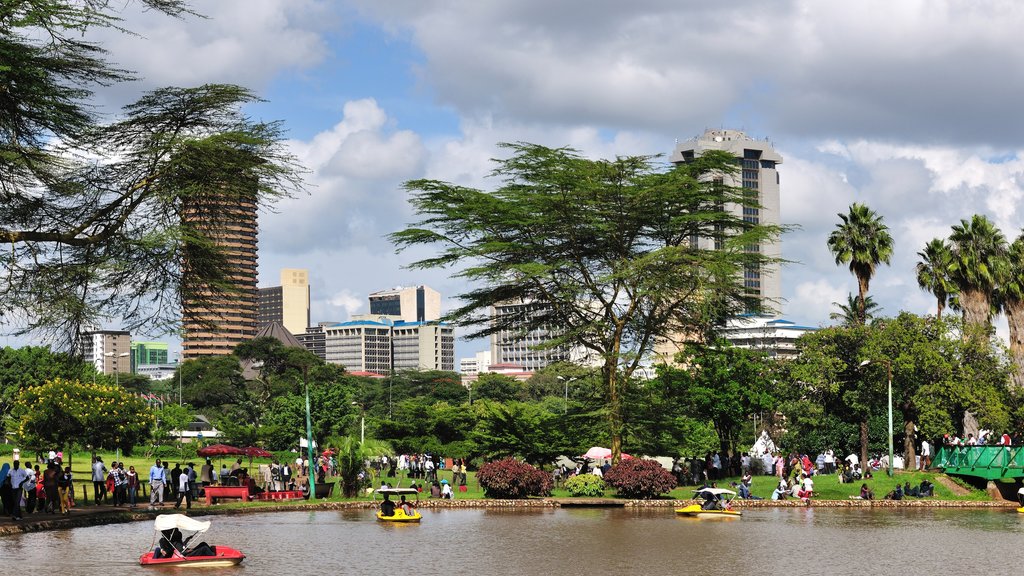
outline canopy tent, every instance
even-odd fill
[[[156,531],[170,530],[176,528],[183,531],[196,532],[204,532],[210,528],[211,521],[200,521],[181,514],[163,514],[157,516],[154,521],[154,527]]]
[[[234,455],[247,455],[244,449],[222,444],[214,444],[199,449],[196,455],[203,457]]]

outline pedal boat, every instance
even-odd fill
[[[210,521],[199,521],[180,514],[164,514],[156,517],[154,524],[157,536],[155,540],[162,538],[172,540],[166,540],[161,544],[167,544],[173,551],[170,556],[154,558],[155,551],[151,550],[142,555],[139,560],[141,566],[207,567],[225,567],[238,565],[245,559],[245,555],[240,551],[226,546],[213,546],[214,555],[188,555],[187,543],[195,537],[207,531],[210,526]],[[171,535],[175,529],[182,533],[191,532],[189,536],[176,544]]]
[[[693,504],[674,510],[678,515],[700,518],[742,517],[742,513],[731,508],[730,502],[737,495],[732,490],[718,488],[705,488],[701,490],[695,490],[695,497],[699,496],[705,500],[705,504]]]
[[[377,520],[382,522],[397,523],[417,523],[421,521],[422,516],[418,510],[413,507],[412,514],[407,514],[396,504],[394,514],[386,517],[380,509],[376,513]],[[388,499],[392,496],[415,495],[418,503],[419,493],[416,489],[410,488],[379,488],[375,493],[374,499],[375,501],[378,493]]]

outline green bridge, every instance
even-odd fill
[[[1010,479],[1015,480],[1024,478],[1024,446],[941,446],[932,461],[932,467],[941,468],[948,474],[978,477],[988,480]]]

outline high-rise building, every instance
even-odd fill
[[[382,316],[373,320],[371,315],[355,316],[352,321],[322,327],[325,337],[325,356],[327,362],[343,365],[349,372],[371,372],[384,375],[390,374],[392,370],[439,370],[454,371],[454,328],[438,321],[424,322],[407,322],[394,317]]]
[[[117,373],[131,373],[131,337],[128,331],[96,330],[82,333],[81,338],[82,351],[84,360],[93,364],[98,373],[110,375]]]
[[[228,267],[224,285],[214,285],[199,279],[199,255],[186,254],[183,264],[183,286],[185,293],[182,304],[183,354],[185,359],[205,356],[230,354],[239,343],[253,338],[257,331],[257,215],[256,192],[254,188],[251,198],[227,197],[215,194],[189,198],[183,209],[183,224],[212,240],[224,256]]]
[[[753,139],[740,131],[723,129],[719,130],[707,130],[699,137],[678,144],[670,159],[674,163],[678,164],[692,161],[708,150],[719,150],[728,152],[741,161],[741,169],[736,174],[728,176],[728,185],[742,188],[751,201],[749,204],[729,206],[733,213],[748,222],[775,225],[780,225],[780,190],[779,175],[775,167],[783,160],[769,141]],[[777,311],[781,298],[781,282],[778,264],[762,267],[750,266],[745,269],[743,275],[743,285],[748,293],[760,297],[767,312]],[[778,242],[750,245],[747,250],[757,251],[769,257],[776,258],[781,257],[781,248]],[[713,239],[695,238],[702,246],[713,248]]]
[[[294,334],[298,341],[308,350],[316,355],[322,360],[326,361],[326,338],[325,327],[339,324],[336,322],[321,322],[314,326],[307,327],[305,332],[300,334]]]
[[[571,361],[570,348],[563,346],[552,347],[547,344],[557,335],[557,329],[552,326],[544,326],[525,331],[515,328],[505,329],[491,335],[491,344],[490,359],[492,364],[497,365],[510,364],[520,366],[526,371],[534,371],[556,362]],[[542,313],[544,309],[542,304],[517,301],[504,303],[491,308],[491,317],[496,320],[506,316],[527,317]]]
[[[310,324],[310,289],[307,269],[281,269],[280,276],[281,285],[277,286],[259,289],[258,324],[261,328],[273,322],[278,322],[294,335],[302,334]]]
[[[369,294],[370,316],[394,316],[406,322],[427,322],[439,320],[441,315],[441,298],[438,292],[426,286],[400,287]]]

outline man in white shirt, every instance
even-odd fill
[[[18,521],[22,519],[21,502],[24,486],[28,478],[28,474],[25,469],[20,467],[20,460],[13,460],[13,467],[8,476],[10,480],[13,495],[12,514],[12,520]]]
[[[926,470],[930,464],[931,450],[930,443],[926,440],[922,440],[921,447],[921,470]]]

